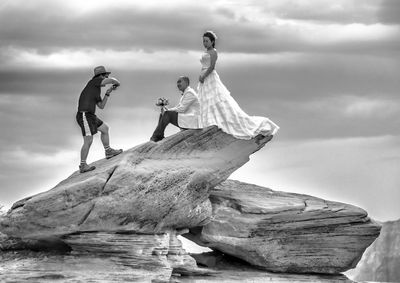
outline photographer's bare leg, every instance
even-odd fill
[[[111,158],[123,152],[123,150],[122,149],[116,150],[111,148],[109,144],[110,144],[109,131],[109,127],[104,122],[98,129],[101,133],[101,140],[105,150],[105,154],[107,159]]]
[[[94,170],[95,168],[95,166],[88,166],[86,162],[87,158],[91,145],[93,141],[93,136],[84,136],[83,139],[84,142],[83,143],[80,154],[81,160],[79,168],[81,173],[82,173]]]
[[[83,138],[84,142],[81,149],[81,161],[85,161],[86,163],[87,158],[91,145],[93,141],[93,136],[84,136]]]
[[[99,128],[98,126],[98,131],[100,131],[101,135],[101,140],[103,145],[105,149],[109,148],[109,127],[104,122]]]

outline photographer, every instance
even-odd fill
[[[76,116],[77,122],[81,129],[83,138],[83,144],[80,155],[81,157],[81,161],[79,167],[80,173],[91,171],[95,169],[95,166],[89,166],[86,162],[87,157],[93,140],[93,136],[99,131],[101,132],[101,138],[105,151],[105,155],[107,159],[112,157],[121,153],[123,149],[116,150],[111,148],[109,144],[109,127],[95,115],[96,106],[103,110],[112,91],[116,89],[120,84],[117,79],[108,77],[111,72],[107,72],[104,66],[99,66],[94,69],[94,76],[87,84],[81,93],[79,100],[78,109]],[[101,98],[101,87],[112,84],[107,90],[103,98]]]
[[[195,129],[200,128],[200,123],[199,119],[200,107],[199,101],[196,93],[190,86],[190,82],[188,77],[183,76],[178,79],[177,84],[178,89],[182,92],[182,96],[179,103],[175,107],[168,109],[165,105],[165,100],[161,99],[157,105],[162,107],[161,113],[160,115],[158,124],[150,140],[156,142],[164,139],[164,132],[166,127],[170,123],[182,129]]]

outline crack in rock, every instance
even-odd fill
[[[95,200],[93,200],[93,202],[89,209],[88,210],[84,215],[80,221],[78,222],[78,226],[82,225],[85,221],[86,221],[90,214],[93,210],[95,206]],[[113,175],[118,166],[115,166],[111,172],[110,173],[108,177],[100,191],[98,197],[102,197],[101,196],[103,193],[107,184]]]

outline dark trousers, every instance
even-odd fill
[[[169,123],[170,123],[178,127],[178,113],[174,111],[166,111],[162,114],[160,114],[158,124],[151,138],[151,140],[156,141],[162,140],[164,137],[164,133],[165,129]]]

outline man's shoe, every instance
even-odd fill
[[[106,159],[109,159],[123,152],[123,150],[121,149],[117,150],[110,148],[109,149],[105,151]]]
[[[165,138],[163,137],[152,137],[151,136],[150,141],[157,142],[162,140],[163,139]]]
[[[83,173],[94,170],[97,167],[93,166],[89,166],[89,165],[85,163],[86,164],[83,164],[79,165],[79,169],[80,173]]]

